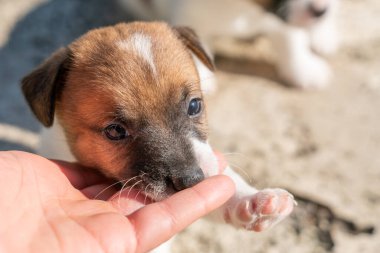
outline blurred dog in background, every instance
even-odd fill
[[[335,52],[338,45],[338,39],[335,22],[335,15],[339,0],[119,0],[123,7],[140,19],[149,20],[164,20],[174,25],[185,25],[194,28],[212,52],[212,42],[216,37],[251,38],[258,35],[263,35],[270,40],[276,59],[276,67],[280,76],[287,84],[302,88],[321,88],[328,85],[331,74],[330,67],[323,57]],[[214,84],[210,81],[209,89],[212,90]]]

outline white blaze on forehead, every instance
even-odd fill
[[[191,142],[193,145],[195,156],[198,162],[198,164],[204,173],[206,177],[213,176],[218,174],[218,162],[216,156],[215,156],[213,151],[209,144],[198,140],[194,138],[190,138]]]
[[[154,74],[155,72],[156,74],[156,68],[154,62],[154,57],[152,51],[152,42],[150,37],[149,36],[142,33],[134,33],[128,40],[124,40],[119,42],[118,44],[122,49],[134,52],[136,54],[147,62],[150,66]]]

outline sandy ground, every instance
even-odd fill
[[[226,225],[217,225],[203,220],[194,224],[176,239],[174,252],[230,252],[293,252],[329,252],[344,253],[359,252],[378,253],[380,248],[380,69],[380,2],[376,0],[343,0],[339,21],[342,38],[342,46],[339,52],[330,59],[335,75],[330,87],[322,91],[301,91],[284,87],[278,82],[249,74],[238,74],[239,70],[229,67],[239,62],[239,58],[231,56],[226,60],[221,52],[218,71],[219,88],[215,95],[209,98],[209,112],[211,139],[213,146],[225,153],[233,166],[245,177],[259,187],[284,187],[296,195],[299,205],[291,217],[270,231],[259,234],[236,230]],[[55,49],[69,42],[90,28],[130,19],[109,1],[94,0],[90,1],[58,0],[53,1],[31,0],[0,0],[0,150],[16,149],[32,151],[36,143],[36,135],[40,127],[29,111],[20,93],[18,84],[21,77]],[[248,50],[256,49],[240,42],[232,43],[238,52],[242,47]]]

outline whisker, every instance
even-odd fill
[[[121,180],[112,184],[105,188],[96,195],[93,199],[97,199],[97,197],[98,197],[104,192],[108,189],[116,185],[125,181],[127,181],[127,179],[123,180]]]
[[[146,205],[147,195],[147,188],[151,186],[150,182],[145,188],[144,191],[145,192],[144,205]]]
[[[130,194],[132,189],[137,186],[137,185],[143,181],[144,180],[140,180],[138,181],[130,187],[130,188],[127,194],[127,198],[128,198]]]
[[[154,189],[153,194],[155,201],[158,197],[159,192],[158,192],[157,188],[153,187],[153,191]]]
[[[228,163],[234,168],[232,169],[237,169],[246,177],[247,181],[251,184],[255,183],[254,182],[253,178],[248,174],[248,172],[239,166],[233,163]]]
[[[140,189],[137,193],[135,197],[136,202],[139,195],[142,191],[142,189]]]
[[[250,184],[253,184],[253,179],[245,170],[235,163],[228,161],[228,164],[232,166],[235,169],[239,169],[239,170],[246,178]],[[230,152],[232,153],[223,153],[222,152],[223,156],[227,156],[236,155],[243,157],[245,159],[249,159],[248,156],[247,156],[242,153],[234,152]]]
[[[120,196],[122,191],[123,191],[124,187],[131,181],[141,176],[138,176],[140,175],[136,176],[135,176],[127,180],[126,181],[122,186],[120,191],[118,192],[118,196]],[[117,196],[113,196],[111,200],[112,200]]]
[[[130,194],[132,189],[144,180],[140,180],[138,181],[131,186],[127,194],[126,198],[128,198]],[[120,202],[121,198],[121,194],[122,190],[121,190],[118,197],[118,205],[121,210],[121,206]]]

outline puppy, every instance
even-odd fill
[[[119,0],[124,7],[141,19],[153,20],[162,19],[174,25],[187,25],[195,29],[211,48],[214,37],[226,36],[244,39],[259,35],[265,35],[270,41],[276,57],[276,65],[279,75],[290,85],[303,88],[320,88],[327,85],[331,76],[329,66],[321,56],[330,55],[336,51],[338,42],[335,24],[335,14],[339,0],[156,0],[152,1],[146,0]]]
[[[212,62],[201,45],[196,35],[191,29],[184,27],[170,27],[164,23],[149,23],[137,22],[92,30],[66,47],[60,49],[22,80],[22,89],[27,101],[38,120],[46,127],[42,137],[40,153],[51,158],[77,161],[87,167],[96,169],[105,175],[118,181],[127,181],[143,194],[154,201],[159,201],[177,192],[194,185],[206,178],[221,173],[230,176],[236,184],[237,191],[234,197],[214,214],[217,219],[250,230],[261,231],[277,223],[289,214],[293,208],[293,198],[287,191],[279,189],[269,189],[258,191],[246,183],[227,165],[223,171],[219,171],[220,157],[213,152],[207,141],[206,109],[201,89],[201,81],[194,59],[198,60],[211,71],[215,68]]]

